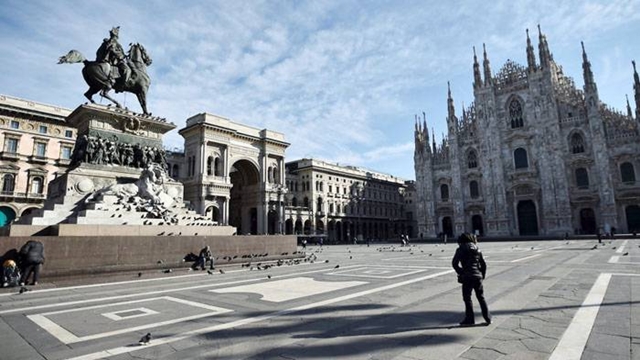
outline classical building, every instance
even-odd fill
[[[167,158],[171,176],[184,183],[184,200],[189,201],[192,209],[221,224],[235,226],[240,234],[270,234],[281,233],[284,198],[284,153],[289,144],[285,142],[283,134],[265,129],[260,129],[237,123],[225,118],[206,113],[202,113],[186,119],[186,127],[178,131],[185,141],[183,153],[170,153]]]
[[[425,119],[417,119],[415,131],[415,172],[416,176],[418,232],[430,237],[443,232],[451,236],[467,230],[491,236],[534,235],[593,234],[600,228],[620,233],[640,230],[640,183],[637,179],[640,166],[640,138],[638,128],[640,117],[640,81],[634,65],[635,117],[628,102],[626,112],[616,111],[601,102],[589,60],[582,46],[583,89],[578,89],[572,79],[563,74],[562,69],[554,60],[545,35],[539,31],[537,60],[528,32],[526,42],[526,67],[508,60],[496,75],[492,73],[486,50],[481,68],[474,50],[473,74],[474,102],[457,115],[450,89],[448,95],[447,137],[438,145],[430,137]]]
[[[286,186],[288,191],[285,197],[287,202],[284,215],[285,223],[285,233],[327,237],[330,242],[351,242],[355,238],[361,241],[367,239],[386,239],[399,238],[400,234],[413,234],[413,229],[407,215],[404,197],[406,188],[405,180],[396,177],[351,166],[342,166],[314,159],[301,159],[286,163]]]
[[[46,198],[48,183],[67,169],[76,137],[76,129],[66,124],[65,119],[72,111],[62,108],[4,95],[0,95],[0,135],[2,143],[2,151],[0,155],[0,178],[2,179],[0,195],[0,227],[8,224],[17,217],[28,214],[35,209],[42,207]]]

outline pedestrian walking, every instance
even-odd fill
[[[458,276],[458,282],[462,284],[462,294],[465,307],[465,315],[464,320],[459,324],[462,326],[469,326],[475,324],[475,318],[471,296],[473,290],[480,305],[483,317],[487,325],[492,322],[488,307],[484,298],[483,283],[486,273],[486,265],[482,254],[477,245],[475,236],[468,233],[463,233],[458,238],[458,246],[452,261],[452,265]]]

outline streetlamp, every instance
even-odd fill
[[[361,217],[361,213],[362,203],[365,199],[364,194],[364,186],[361,182],[357,182],[354,187],[350,198],[356,207],[357,222],[356,223],[356,239],[362,239]]]
[[[283,195],[288,193],[288,190],[284,184],[272,184],[272,190],[276,192],[277,196],[277,202],[278,224],[278,234],[283,234],[283,222],[284,212],[283,199]]]

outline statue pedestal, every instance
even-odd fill
[[[59,224],[161,226],[186,225],[212,226],[216,225],[183,206],[183,185],[167,177],[164,171],[166,163],[162,146],[162,135],[176,126],[159,119],[115,108],[92,104],[80,106],[69,115],[67,121],[78,128],[78,136],[74,150],[71,169],[49,183],[47,200],[43,209],[36,210],[29,216],[19,219],[18,224],[49,226]],[[123,187],[129,191],[122,192]]]

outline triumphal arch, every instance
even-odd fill
[[[283,232],[283,209],[286,190],[284,183],[284,166],[285,150],[290,144],[284,141],[284,134],[264,129],[260,129],[234,122],[226,118],[206,113],[201,113],[187,119],[185,128],[179,131],[185,140],[184,160],[179,176],[184,185],[184,199],[190,202],[193,210],[220,224],[235,226],[239,234],[274,234]]]

